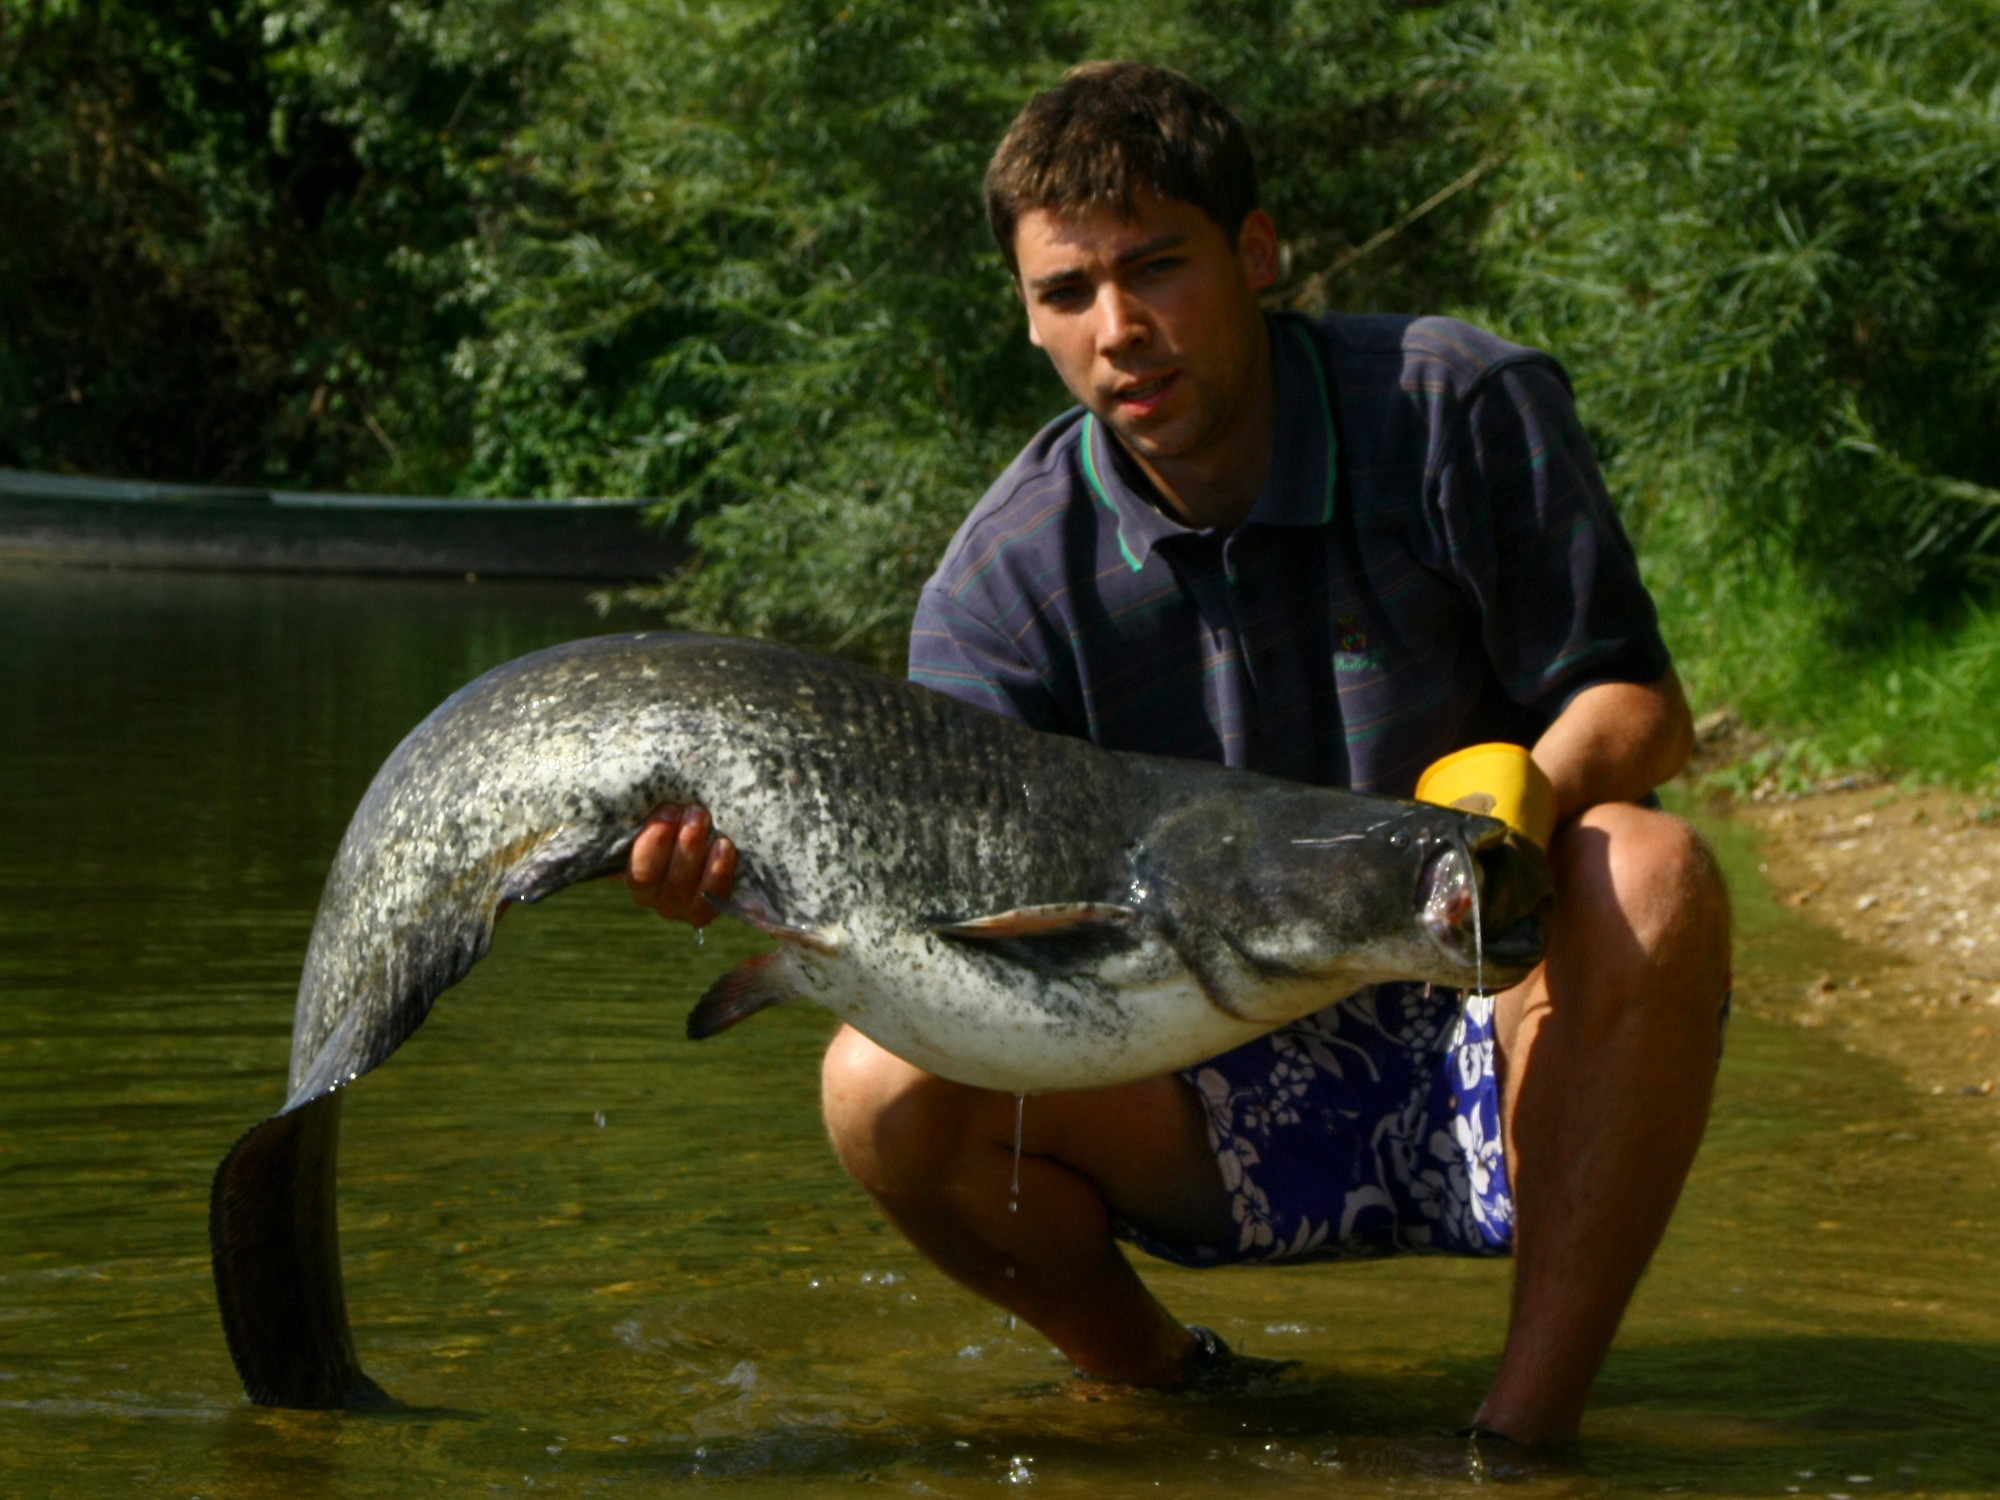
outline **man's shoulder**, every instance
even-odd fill
[[[1465,320],[1441,315],[1333,314],[1308,320],[1338,385],[1348,391],[1371,388],[1469,400],[1496,372],[1531,366],[1551,372],[1567,389],[1568,378],[1560,363],[1544,350],[1511,341]]]
[[[1022,562],[1059,551],[1062,522],[1079,507],[1091,503],[1078,452],[1084,412],[1080,406],[1062,414],[1036,434],[972,508],[953,537],[927,587],[961,599],[996,572],[1014,573]]]

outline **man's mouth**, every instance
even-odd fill
[[[1124,410],[1140,412],[1152,410],[1178,379],[1178,371],[1171,371],[1154,378],[1127,386],[1114,392],[1114,399]]]

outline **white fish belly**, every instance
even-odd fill
[[[971,1086],[1024,1094],[1099,1088],[1165,1075],[1253,1040],[1273,1028],[1270,1024],[1244,1021],[1216,1008],[1180,964],[1152,964],[1128,986],[1087,979],[1037,984],[999,982],[992,968],[966,959],[935,938],[902,939],[875,948],[865,963],[845,957],[798,956],[810,996],[890,1052],[930,1072]]]

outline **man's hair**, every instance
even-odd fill
[[[984,182],[988,222],[1011,271],[1018,275],[1014,236],[1020,216],[1036,209],[1065,214],[1105,207],[1130,218],[1142,190],[1195,204],[1235,242],[1246,217],[1259,205],[1256,171],[1245,131],[1219,98],[1184,75],[1166,67],[1132,62],[1092,61],[1070,69],[1056,86],[1035,96],[1014,120],[991,160]]]

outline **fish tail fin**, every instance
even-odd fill
[[[250,1399],[260,1405],[307,1409],[330,1409],[393,1405],[393,1401],[359,1366],[347,1320],[338,1244],[335,1180],[341,1098],[337,1090],[265,1120],[241,1138],[218,1167],[211,1194],[210,1230],[213,1268],[227,1344]]]

